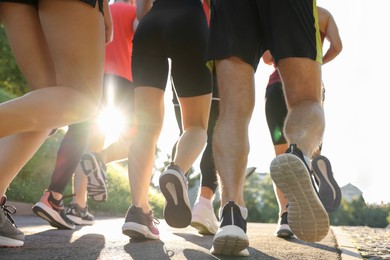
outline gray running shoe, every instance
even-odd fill
[[[318,191],[319,197],[321,201],[327,212],[332,212],[336,211],[339,207],[341,202],[342,195],[341,190],[335,179],[333,175],[332,168],[329,160],[325,156],[319,155],[321,156],[315,157],[312,161],[312,171],[315,181],[318,186]]]
[[[142,209],[134,206],[131,206],[128,210],[126,216],[124,225],[122,227],[122,233],[134,239],[159,239],[159,231],[156,225],[160,223],[158,219],[154,218],[152,211],[147,214],[143,213]]]
[[[177,228],[184,228],[190,225],[192,216],[188,194],[187,178],[184,175],[179,167],[175,165],[170,165],[161,175],[159,179],[159,185],[162,192],[166,200],[164,209],[163,213],[166,221],[169,226]]]
[[[272,179],[278,188],[285,194],[289,204],[288,223],[293,233],[300,239],[309,242],[317,242],[322,240],[328,233],[330,224],[328,215],[316,191],[311,179],[309,168],[306,163],[302,152],[293,143],[285,154],[278,155],[271,163],[270,170]]]
[[[277,237],[284,238],[289,238],[295,235],[293,233],[291,230],[288,224],[288,212],[284,212],[281,216],[278,222],[277,228],[275,233]]]
[[[88,212],[88,206],[84,207],[86,208],[81,208],[78,204],[72,203],[71,202],[69,206],[66,210],[66,216],[71,220],[77,225],[92,225],[94,221],[94,216]]]
[[[24,245],[24,240],[25,236],[17,227],[15,223],[10,214],[14,214],[16,211],[15,207],[6,204],[7,198],[5,195],[0,198],[0,247],[20,247]]]
[[[220,212],[221,220],[220,225],[217,232],[214,237],[213,241],[213,245],[210,251],[212,254],[232,256],[249,256],[249,251],[247,250],[249,245],[249,239],[246,233],[247,229],[247,222],[242,215],[240,207],[232,201],[227,202]]]

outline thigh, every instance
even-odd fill
[[[93,7],[84,3],[74,0],[63,1],[61,0],[40,0],[39,5],[39,13],[42,26],[56,70],[57,85],[61,86],[70,87],[94,96],[94,98],[99,98],[100,94],[103,76],[105,41],[105,33],[104,18],[98,7]]]
[[[47,44],[40,23],[38,12],[35,6],[31,4],[9,3],[0,2],[0,18],[4,26],[7,36],[10,45],[14,56],[19,67],[28,84],[29,88],[32,90],[44,87],[55,86],[56,82],[54,68]],[[19,29],[23,27],[23,31]]]
[[[234,117],[238,119],[247,119],[252,112],[254,105],[254,70],[252,66],[235,57],[216,62],[216,73],[217,77],[220,101],[220,114],[224,117]]]

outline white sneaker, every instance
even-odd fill
[[[218,221],[215,215],[214,210],[211,203],[209,206],[208,204],[197,201],[195,204],[192,211],[192,220],[190,224],[193,227],[197,229],[200,234],[207,235],[215,234],[217,232],[218,228]]]

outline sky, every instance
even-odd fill
[[[350,183],[359,188],[363,193],[364,200],[369,203],[390,203],[390,169],[385,161],[390,161],[389,150],[390,150],[388,114],[390,110],[390,85],[387,81],[386,75],[390,74],[390,55],[389,51],[390,39],[388,35],[390,23],[388,11],[390,7],[390,0],[318,0],[317,4],[331,12],[338,26],[343,43],[343,50],[337,58],[324,66],[322,71],[326,92],[325,108],[326,124],[322,154],[326,156],[331,162],[335,178],[340,186]],[[265,88],[269,75],[273,68],[260,62],[256,75],[256,104],[249,130],[251,149],[248,159],[248,167],[256,167],[258,172],[269,172],[269,166],[274,156],[273,147],[265,120],[264,103]],[[158,146],[163,152],[169,153],[172,145],[172,139],[178,135],[177,127],[171,102],[171,93],[167,87],[166,100],[166,117],[164,126]]]

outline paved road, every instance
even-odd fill
[[[43,220],[35,216],[28,215],[14,217],[19,227],[26,235],[25,246],[20,248],[0,249],[0,259],[149,259],[232,259],[232,257],[213,256],[209,251],[211,246],[212,236],[203,236],[198,234],[195,229],[188,227],[184,229],[174,229],[170,227],[162,220],[159,229],[161,233],[161,240],[147,241],[140,242],[132,241],[121,233],[121,227],[123,223],[123,218],[98,218],[93,226],[80,227],[75,230],[58,230],[51,227]],[[250,257],[240,259],[322,259],[326,260],[341,259],[341,254],[338,248],[335,236],[332,229],[324,240],[319,243],[307,243],[295,238],[288,240],[278,238],[273,235],[276,225],[270,224],[248,223],[248,234],[250,238]]]

